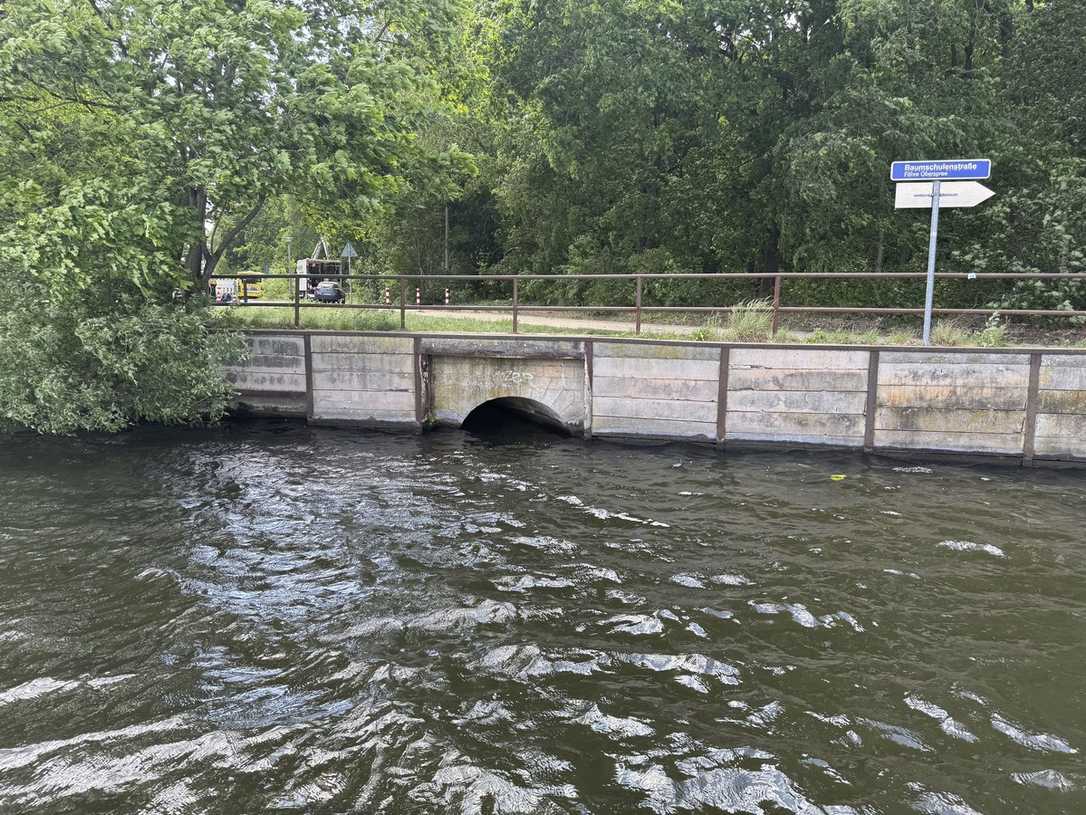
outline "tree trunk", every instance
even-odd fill
[[[229,230],[213,252],[208,245],[206,236],[206,229],[201,221],[202,268],[197,281],[205,290],[217,265],[226,252],[236,241],[243,231],[261,211],[266,201],[266,196],[262,195],[252,209],[235,225]],[[206,192],[203,192],[204,204],[206,214]]]
[[[761,255],[763,271],[775,273],[780,271],[780,230],[778,224],[773,224],[766,239]],[[772,293],[774,281],[769,277],[757,279],[755,289],[757,296],[762,297],[768,297]]]
[[[207,250],[206,221],[207,191],[199,188],[192,188],[188,194],[188,205],[191,211],[192,222],[190,241],[185,260],[185,266],[193,283],[201,290],[201,284],[206,284],[206,280],[203,275],[203,262]]]

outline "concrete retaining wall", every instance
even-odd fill
[[[1045,355],[1041,358],[1037,376],[1036,387],[1038,395],[1034,443],[1036,456],[1086,459],[1086,356]]]
[[[248,361],[246,365],[227,368],[227,378],[239,392],[239,410],[260,415],[305,416],[307,407],[307,383],[305,349],[305,337],[298,335],[251,334],[245,338],[248,349]]]
[[[595,342],[593,353],[592,402],[592,435],[656,435],[695,440],[715,440],[716,434],[720,364],[720,348],[710,347],[634,345],[615,342]]]
[[[312,403],[308,415],[313,422],[335,423],[350,422],[380,426],[417,425],[415,402],[415,341],[408,337],[386,337],[316,334],[309,337]]]
[[[864,447],[866,398],[868,382],[869,355],[867,351],[806,349],[738,348],[729,352],[725,440],[785,442],[856,447]]]
[[[248,364],[228,369],[243,408],[273,415],[303,415],[315,422],[420,429],[435,423],[461,424],[475,407],[489,400],[508,398],[589,437],[634,437],[768,445],[816,445],[893,452],[930,452],[1014,457],[1027,464],[1036,460],[1086,462],[1086,351],[978,350],[738,345],[632,340],[481,338],[321,332],[255,332],[248,338],[251,354]]]
[[[874,444],[880,447],[1014,454],[1023,452],[1031,360],[1028,354],[907,352],[882,352],[879,361]]]

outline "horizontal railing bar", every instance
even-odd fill
[[[780,306],[780,313],[845,314],[866,314],[886,316],[922,315],[923,308]],[[1051,317],[1085,317],[1086,310],[1000,309],[935,308],[932,313],[946,315],[989,315]],[[621,312],[634,313],[636,306],[568,306],[518,305],[518,312],[541,313],[557,311],[570,312]],[[474,305],[410,304],[403,305],[406,311],[478,311],[511,312],[511,305]],[[721,313],[750,309],[744,306],[642,306],[642,312],[687,313]],[[325,303],[299,302],[298,308],[336,308],[399,311],[399,303],[391,304]],[[224,304],[225,307],[295,307],[293,301],[254,301]]]
[[[474,283],[522,280],[544,280],[557,282],[573,280],[589,280],[684,279],[716,280],[721,281],[743,279],[826,279],[925,279],[927,275],[923,272],[738,272],[733,273],[704,273],[584,274],[542,275],[538,274],[518,275],[432,275],[416,274],[394,275],[371,275],[328,273],[296,274],[213,274],[211,279],[249,280],[255,283],[271,279],[290,280],[320,278],[340,280],[449,280]],[[1086,275],[1067,273],[990,273],[942,272],[935,275],[937,279],[1000,280],[1064,280],[1070,282],[1086,282]]]

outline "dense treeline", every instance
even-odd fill
[[[465,113],[442,129],[441,137],[473,154],[479,172],[464,181],[450,208],[455,272],[540,273],[923,270],[927,243],[926,212],[894,210],[888,168],[892,159],[988,155],[994,160],[996,198],[975,210],[957,210],[944,219],[940,268],[967,271],[1082,271],[1086,262],[1086,91],[1086,4],[1075,2],[1024,3],[1017,0],[811,0],[807,2],[652,2],[555,0],[547,3],[477,3],[466,18],[465,62],[475,73],[454,86]],[[443,200],[411,190],[369,236],[376,268],[439,272]],[[1086,304],[1081,286],[948,287],[943,302],[1055,307]],[[811,290],[810,297],[882,305],[916,305],[916,286],[883,283]],[[711,294],[674,285],[658,293],[672,302]],[[546,285],[538,295],[570,297],[577,287]],[[581,295],[603,302],[615,288],[598,287]]]
[[[120,427],[142,417],[172,422],[221,413],[230,395],[214,368],[232,350],[204,306],[205,283],[217,270],[282,269],[326,235],[334,249],[349,237],[362,252],[361,270],[437,274],[444,269],[447,211],[451,271],[457,274],[917,270],[923,267],[927,225],[923,211],[894,211],[887,167],[892,159],[990,156],[996,199],[945,218],[940,263],[945,270],[1067,272],[1068,283],[948,288],[943,302],[1086,308],[1086,289],[1076,281],[1086,265],[1086,7],[1080,0],[547,0],[128,0],[11,0],[0,7],[0,286],[0,420],[52,431]],[[888,283],[794,289],[790,297],[884,305],[916,304],[915,285]],[[677,282],[652,288],[655,302],[722,301],[758,293],[747,283],[710,289]],[[630,296],[612,286],[574,284],[559,277],[528,296],[602,303]]]

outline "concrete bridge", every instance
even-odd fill
[[[940,453],[978,455],[1031,463],[1086,461],[1086,351],[1071,349],[929,349],[878,347],[699,343],[690,341],[499,337],[303,331],[250,331],[250,360],[228,371],[239,392],[239,409],[256,414],[305,417],[310,423],[421,430],[438,425],[461,426],[476,407],[497,401],[541,421],[584,436],[699,441],[723,446],[766,445],[837,447],[892,453]]]

